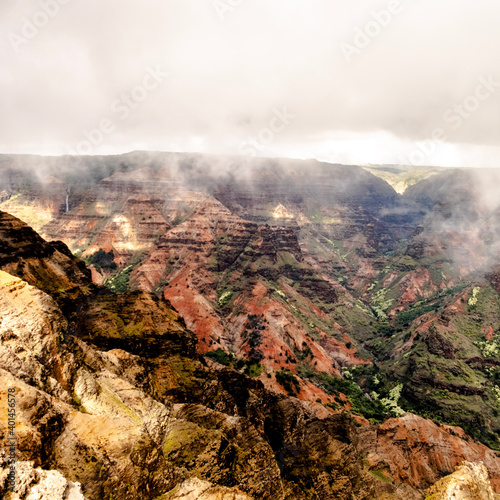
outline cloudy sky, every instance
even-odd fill
[[[312,158],[341,163],[402,163],[467,166],[500,166],[500,29],[500,2],[493,0],[311,0],[2,0],[0,4],[0,152],[51,154],[109,154],[141,149]]]

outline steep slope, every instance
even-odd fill
[[[316,162],[254,161],[252,178],[246,177],[241,160],[228,159],[224,170],[210,159],[185,156],[172,161],[172,156],[164,155],[173,164],[148,166],[132,171],[119,171],[103,179],[95,177],[97,184],[90,189],[87,182],[70,184],[69,174],[60,168],[50,170],[64,178],[71,188],[67,208],[43,227],[43,233],[51,239],[61,239],[91,264],[94,282],[107,284],[112,290],[140,289],[164,294],[184,316],[190,328],[196,332],[203,352],[222,349],[247,363],[246,371],[260,376],[264,383],[283,393],[290,388],[302,397],[313,401],[319,398],[333,403],[335,399],[307,380],[293,379],[299,386],[278,383],[273,373],[286,369],[297,376],[299,369],[341,375],[342,368],[358,364],[370,364],[369,356],[347,332],[355,325],[365,331],[373,316],[337,281],[338,271],[324,272],[305,247],[310,226],[328,228],[338,220],[326,216],[336,214],[343,218],[340,238],[353,236],[344,243],[352,249],[354,273],[361,267],[366,280],[374,275],[369,255],[378,254],[376,249],[389,234],[387,228],[381,240],[370,226],[379,223],[368,213],[396,200],[393,189],[360,169],[323,165]],[[310,182],[304,192],[298,168],[311,170]],[[339,261],[339,251],[327,248],[322,258]],[[202,186],[223,201],[218,203],[210,194],[191,191]],[[290,207],[273,203],[276,196]],[[325,202],[325,222],[319,211]],[[243,218],[230,211],[227,206],[242,214]],[[94,255],[105,255],[105,259],[96,259]],[[344,406],[342,396],[336,403]],[[280,375],[290,378],[288,371]],[[311,224],[310,217],[319,221]]]
[[[498,410],[500,401],[498,348],[500,323],[500,296],[490,282],[484,280],[436,294],[429,299],[414,304],[410,309],[395,316],[391,323],[395,328],[383,340],[375,339],[367,347],[372,350],[381,363],[380,367],[385,377],[399,384],[401,393],[400,406],[404,408],[440,422],[461,426],[471,435],[496,449],[500,448],[499,434],[500,422]]]
[[[246,221],[234,215],[224,206],[212,199],[203,204],[188,220],[171,230],[159,240],[157,247],[131,274],[131,283],[140,288],[148,290],[161,290],[186,320],[188,327],[197,333],[200,351],[212,353],[220,349],[249,361],[248,371],[257,374],[262,370],[261,378],[264,383],[282,391],[276,382],[273,373],[287,368],[296,375],[302,366],[314,366],[315,371],[339,375],[342,367],[370,363],[356,354],[356,348],[346,348],[345,342],[349,340],[343,327],[335,321],[332,311],[352,306],[353,299],[341,299],[335,289],[345,292],[342,287],[327,277],[319,274],[305,262],[294,227],[261,225]],[[298,396],[314,400],[319,397],[331,401],[323,392],[306,381],[302,381]],[[358,317],[369,317],[361,309]]]
[[[410,187],[402,198],[402,206],[413,212],[420,212],[420,221],[413,233],[400,240],[395,252],[387,256],[384,266],[369,287],[360,292],[360,296],[365,302],[369,301],[382,313],[391,317],[421,300],[428,299],[441,291],[478,279],[498,264],[498,251],[500,243],[500,209],[496,192],[500,179],[498,170],[478,169],[452,169]]]
[[[9,242],[11,261],[2,260],[1,268],[24,274],[26,281],[2,271],[0,275],[0,351],[1,407],[6,409],[7,388],[15,388],[17,457],[21,472],[23,462],[62,474],[61,489],[79,481],[86,499],[117,497],[125,499],[182,498],[182,492],[194,488],[207,498],[358,499],[422,499],[421,491],[464,459],[484,460],[496,489],[500,478],[498,454],[481,445],[468,442],[450,430],[412,416],[389,420],[382,425],[357,428],[349,414],[334,415],[321,404],[303,404],[299,400],[270,393],[262,384],[227,368],[210,368],[196,352],[194,336],[167,302],[142,292],[116,294],[92,285],[87,273],[75,274],[72,280],[61,271],[79,269],[82,265],[72,256],[61,265],[62,246],[45,243],[20,221],[2,212],[1,240]],[[416,438],[398,429],[421,429],[422,435],[433,436],[417,458],[427,465],[398,473],[402,462],[393,460],[398,452],[411,457]],[[37,285],[44,285],[39,268],[59,286],[42,291]],[[0,413],[0,435],[7,435],[6,411]],[[72,307],[67,292],[77,288],[79,300]],[[29,273],[23,265],[13,266],[12,262],[29,263]],[[19,256],[14,242],[19,242]],[[397,440],[390,435],[399,432]]]
[[[447,170],[420,181],[399,195],[385,182],[360,168],[284,159],[254,159],[140,152],[117,157],[15,158],[0,158],[0,170],[6,173],[2,198],[11,210],[47,213],[47,200],[52,199],[50,222],[41,228],[48,239],[61,239],[91,264],[92,280],[116,292],[137,291],[116,302],[130,317],[149,308],[163,308],[160,298],[170,300],[197,337],[199,351],[221,364],[257,378],[268,388],[315,404],[318,399],[334,411],[351,410],[360,424],[380,421],[405,409],[443,422],[458,424],[488,445],[498,447],[496,353],[498,295],[483,276],[498,264],[500,213],[496,195],[499,178],[495,170]],[[7,270],[37,281],[39,287],[58,296],[65,313],[80,314],[70,306],[77,298],[86,312],[83,338],[107,348],[123,346],[119,338],[124,332],[136,338],[135,353],[165,341],[155,334],[143,341],[113,317],[118,311],[110,305],[114,296],[88,283],[68,289],[48,277],[46,269],[38,276],[12,262]],[[100,317],[113,334],[103,335],[93,323]],[[59,249],[58,259],[71,259],[70,253]],[[148,323],[149,332],[157,320],[153,314]],[[154,292],[158,300],[143,292]],[[125,305],[133,297],[133,308]]]
[[[4,209],[40,229],[45,238],[65,241],[72,250],[92,262],[92,255],[100,250],[112,254],[116,264],[124,269],[139,262],[144,251],[155,247],[161,234],[188,218],[204,200],[212,195],[235,215],[258,224],[294,226],[305,259],[321,273],[341,282],[358,294],[368,287],[386,263],[385,252],[394,250],[401,238],[412,235],[421,219],[419,205],[402,203],[401,199],[388,184],[358,167],[324,164],[314,161],[252,159],[181,154],[139,152],[115,157],[64,157],[58,158],[0,157]],[[96,281],[102,282],[113,273],[112,268],[97,265],[93,270]],[[120,290],[126,288],[126,275],[118,277]]]
[[[457,467],[454,473],[441,480],[428,491],[429,495],[426,500],[430,499],[437,500],[446,500],[452,498],[459,500],[494,500],[500,497],[494,494],[489,483],[487,471],[482,464],[476,464],[465,462]]]
[[[498,256],[499,236],[498,230],[499,220],[497,188],[500,182],[500,171],[493,169],[463,170],[448,171],[418,184],[409,189],[405,195],[407,201],[422,207],[426,214],[419,230],[409,242],[406,254],[418,259],[426,258],[436,263],[441,260],[444,273],[461,277],[478,270],[485,270],[497,263],[493,260]]]
[[[195,471],[212,480],[243,485],[247,491],[269,497],[280,475],[272,449],[254,426],[262,418],[266,407],[280,401],[266,394],[261,386],[249,384],[243,377],[228,373],[220,377],[208,370],[197,356],[190,342],[193,337],[178,321],[175,312],[151,297],[139,294],[146,302],[141,305],[137,294],[126,294],[116,297],[104,290],[96,295],[91,292],[84,294],[69,322],[48,295],[5,273],[2,277],[2,330],[4,334],[2,375],[4,386],[15,387],[19,409],[18,444],[23,459],[61,470],[64,476],[82,482],[87,498],[96,498],[111,492],[123,498],[152,498],[183,480],[186,461],[196,457]],[[4,240],[14,242],[30,232],[25,225],[2,213],[4,221],[1,232]],[[26,248],[37,248],[41,242],[37,239],[33,245],[22,245],[20,255],[11,252],[12,258],[29,259],[32,280],[37,283],[35,268],[46,268],[46,258],[29,257]],[[243,416],[250,410],[248,388],[261,400],[262,410],[249,412],[257,420],[254,425],[244,417],[233,417],[220,412],[237,409]],[[185,446],[191,447],[194,435],[200,448],[186,455]],[[300,495],[300,486],[280,485],[282,491],[290,489]],[[49,418],[38,422],[31,415],[41,411]],[[301,408],[293,404],[288,411],[291,419]],[[249,468],[244,457],[249,454],[256,457]],[[106,351],[98,350],[81,339],[90,340]],[[63,287],[58,269],[53,276]],[[59,290],[53,294],[60,300],[66,299]],[[213,409],[197,405],[210,402]],[[261,480],[254,476],[261,469]],[[33,303],[40,304],[39,309],[33,309]],[[237,463],[239,472],[231,472]],[[25,353],[20,360],[16,352]],[[152,472],[144,475],[144,467]]]
[[[74,257],[64,243],[57,241],[49,244],[45,241],[32,229],[24,223],[7,213],[0,211],[0,233],[2,237],[0,241],[0,265],[3,270],[28,281],[42,290],[59,298],[63,308],[73,308],[73,304],[93,288],[90,271],[85,267],[84,263]]]
[[[437,167],[401,165],[371,165],[363,168],[371,173],[384,180],[393,187],[397,193],[402,194],[410,187],[415,185],[445,170],[443,167]]]
[[[127,265],[143,251],[151,247],[162,234],[185,217],[203,198],[203,194],[190,192],[183,188],[167,168],[155,172],[148,167],[129,173],[118,172],[102,180],[92,189],[82,189],[77,185],[73,190],[71,197],[72,210],[61,214],[43,227],[43,233],[51,238],[56,236],[70,243],[72,250],[83,256],[91,255],[100,249],[114,252],[115,262],[121,265]]]

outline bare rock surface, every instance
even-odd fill
[[[8,488],[7,477],[9,470],[9,466],[3,455],[0,459],[0,493],[4,500],[86,500],[86,498],[82,493],[80,484],[69,481],[57,470],[44,470],[40,468],[35,468],[33,462],[20,462],[16,463],[16,480],[15,491],[13,492]]]
[[[206,494],[208,498],[255,498],[289,500],[421,500],[425,489],[448,473],[462,460],[483,461],[491,478],[493,490],[499,492],[499,454],[469,439],[457,429],[447,429],[410,414],[381,424],[358,427],[350,413],[315,412],[313,406],[295,398],[267,390],[262,382],[225,367],[211,369],[196,349],[196,337],[169,302],[143,291],[116,294],[92,284],[89,274],[62,244],[46,243],[18,219],[2,213],[0,219],[0,389],[0,438],[4,440],[7,433],[7,388],[15,388],[17,452],[20,485],[35,481],[40,487],[32,493],[42,499],[46,480],[57,496],[79,491],[69,483],[80,483],[82,494],[89,500],[114,497],[126,500],[152,500],[167,495]]]
[[[252,500],[252,498],[235,488],[232,489],[223,487],[216,486],[206,481],[201,480],[197,478],[192,478],[184,482],[180,485],[170,492],[163,496],[162,500]]]
[[[490,484],[486,467],[481,463],[476,463],[464,462],[458,466],[452,474],[440,480],[427,491],[427,500],[497,500],[500,496],[495,494]]]

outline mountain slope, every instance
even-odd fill
[[[379,422],[406,409],[439,422],[464,426],[470,435],[498,449],[497,381],[494,351],[497,341],[499,296],[484,276],[498,265],[500,222],[496,191],[499,180],[495,170],[448,169],[412,185],[401,197],[387,183],[359,167],[323,164],[315,161],[256,159],[139,152],[117,157],[70,157],[55,159],[11,158],[0,162],[5,174],[5,204],[14,212],[46,213],[47,200],[57,207],[41,230],[48,239],[62,239],[90,265],[93,281],[115,292],[136,292],[135,307],[143,310],[153,301],[144,291],[170,301],[196,336],[199,350],[209,359],[253,377],[276,393],[293,395],[312,404],[319,400],[334,412],[352,411],[360,425]],[[99,299],[81,302],[97,318],[103,308],[111,329],[128,330],[112,319],[116,311],[103,291]],[[101,346],[118,346],[116,338],[100,338]],[[157,345],[161,340],[152,337],[146,344]],[[31,175],[38,165],[38,177]]]
[[[357,428],[349,414],[335,415],[319,404],[308,404],[267,391],[261,383],[215,364],[211,367],[195,352],[195,338],[169,304],[143,292],[117,295],[91,284],[87,273],[65,275],[82,266],[78,260],[69,256],[62,267],[59,254],[62,245],[45,243],[22,222],[1,212],[0,240],[9,242],[10,260],[2,260],[1,268],[25,274],[25,281],[2,270],[0,276],[0,334],[1,386],[16,388],[18,461],[34,461],[34,466],[60,472],[68,482],[80,482],[85,498],[96,499],[113,495],[122,498],[172,498],[194,485],[210,499],[238,495],[242,498],[403,499],[422,498],[421,491],[462,460],[482,460],[488,468],[495,488],[500,486],[499,456],[482,445],[469,443],[452,430],[412,416],[389,420],[380,426]],[[426,462],[424,476],[415,462],[413,472],[399,470],[403,461],[392,459],[399,453],[412,453],[414,428],[420,428],[428,445],[418,458]],[[55,286],[42,292],[41,269]],[[68,295],[70,289],[79,299],[72,307]],[[12,268],[12,262],[29,263],[29,273],[20,265]],[[2,417],[0,427],[5,436],[6,420]],[[7,404],[4,390],[1,405]]]
[[[445,170],[443,167],[426,167],[403,165],[371,165],[363,168],[371,173],[384,180],[393,187],[397,193],[402,194],[410,187],[419,183]]]

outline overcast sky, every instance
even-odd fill
[[[244,0],[0,0],[0,152],[52,154],[82,153],[101,154],[126,152],[137,149],[298,157],[346,163],[405,163],[468,166],[500,166],[500,1],[490,0]]]

